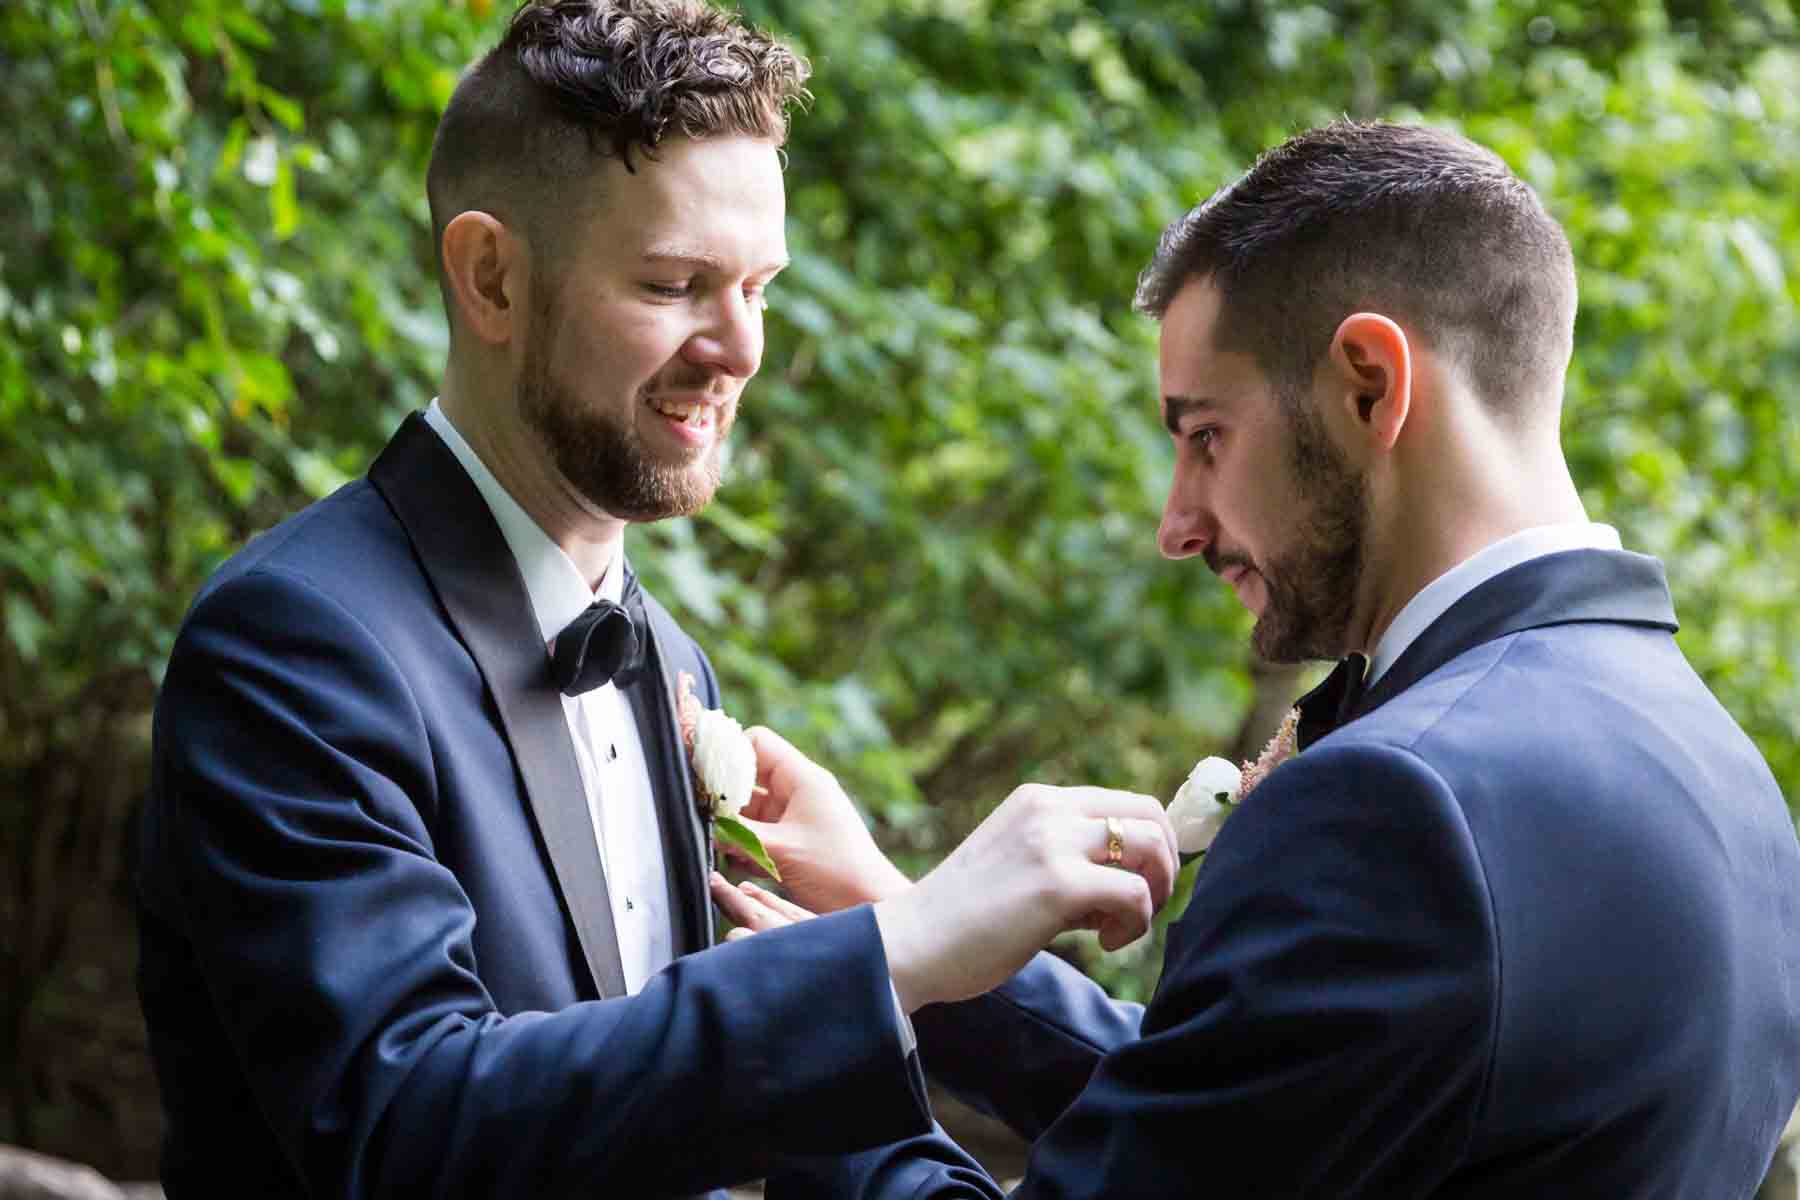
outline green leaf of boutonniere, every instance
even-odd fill
[[[720,816],[714,820],[714,837],[720,842],[737,848],[745,853],[775,881],[780,882],[779,871],[757,834],[736,818]]]
[[[1153,928],[1162,932],[1181,918],[1191,899],[1199,871],[1206,854],[1202,852],[1192,856],[1181,856],[1186,860],[1180,869],[1169,899],[1153,919]]]

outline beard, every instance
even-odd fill
[[[1265,583],[1267,601],[1251,632],[1252,649],[1270,663],[1295,663],[1315,659],[1336,659],[1343,653],[1355,598],[1364,567],[1368,518],[1364,480],[1330,440],[1317,418],[1295,406],[1289,459],[1297,491],[1312,501],[1297,523],[1291,543],[1256,568]]]
[[[558,324],[558,297],[551,287],[540,302],[536,300],[522,363],[516,404],[525,424],[542,442],[558,471],[581,496],[609,515],[634,523],[695,514],[710,501],[722,480],[721,447],[735,416],[735,405],[721,407],[712,443],[701,457],[658,460],[623,416],[594,410],[554,377],[552,369]],[[700,376],[662,381],[674,390],[702,390],[711,376]],[[633,400],[643,404],[648,387]]]

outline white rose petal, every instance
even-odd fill
[[[748,801],[755,783],[756,761],[754,747],[738,722],[720,710],[702,709],[695,726],[692,759],[698,781],[715,816],[737,818]]]
[[[1228,760],[1215,756],[1199,761],[1178,790],[1167,811],[1178,837],[1178,848],[1182,854],[1193,854],[1207,850],[1230,812],[1230,805],[1219,800],[1221,793],[1227,801],[1234,801],[1241,782],[1241,771]]]

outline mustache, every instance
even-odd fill
[[[736,381],[730,377],[706,370],[673,374],[655,379],[643,389],[646,396],[652,398],[669,394],[699,394],[720,402],[730,399],[738,390]]]
[[[1203,553],[1203,559],[1209,569],[1216,575],[1220,575],[1225,571],[1234,567],[1240,567],[1250,570],[1256,570],[1255,563],[1246,555],[1235,553],[1221,553],[1209,546]]]

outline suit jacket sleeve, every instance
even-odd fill
[[[960,1003],[927,1006],[912,1015],[924,1071],[963,1101],[1001,1120],[1027,1141],[1034,1141],[1073,1103],[1106,1053],[1137,1038],[1143,1015],[1142,1005],[1114,1001],[1095,983],[1052,954],[1040,953],[1010,980],[986,994]]]
[[[1469,1142],[1486,1089],[1497,1023],[1497,947],[1482,869],[1457,805],[1439,776],[1406,749],[1325,742],[1273,773],[1228,823],[1201,870],[1191,904],[1172,932],[1162,979],[1137,1040],[1108,1054],[1081,1096],[1038,1142],[1018,1198],[1196,1194],[1394,1199],[1432,1194],[1454,1173]],[[809,1197],[996,1197],[999,1190],[941,1138],[927,1136],[770,1181],[769,1200]]]
[[[777,1153],[830,1154],[920,1132],[928,1126],[917,1065],[902,1053],[879,934],[866,907],[688,957],[652,978],[638,996],[577,1004],[559,1012],[500,1015],[484,988],[469,943],[474,913],[454,874],[433,855],[434,798],[440,786],[422,707],[381,645],[348,612],[300,578],[266,570],[238,577],[200,601],[175,650],[159,706],[156,753],[161,812],[148,829],[168,883],[157,905],[194,946],[209,992],[193,1001],[215,1007],[265,1120],[313,1194],[344,1197],[589,1196],[628,1179],[633,1195],[687,1194],[762,1173]]]

